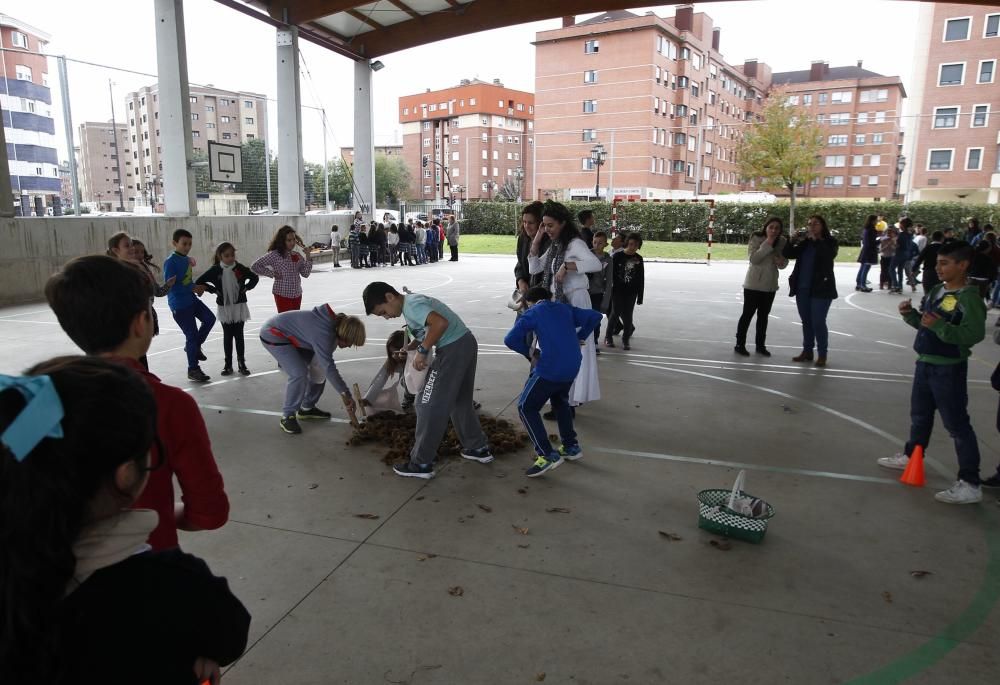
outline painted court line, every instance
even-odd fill
[[[197,404],[201,409],[218,411],[223,412],[232,412],[267,416],[282,417],[282,412],[278,411],[263,410],[246,408],[239,408],[220,405],[204,404]],[[331,422],[349,424],[351,420],[333,417],[327,420]],[[318,420],[316,423],[320,423]]]
[[[598,447],[587,447],[588,451],[595,451],[605,453],[685,463],[691,463],[712,466],[718,466],[767,472],[854,481],[894,485],[898,485],[898,479],[874,477],[787,467],[772,466],[693,457]]]
[[[886,318],[892,319],[899,322],[900,318],[898,315],[892,315],[868,309],[859,305],[855,304],[852,300],[858,293],[852,293],[845,298],[845,302],[853,308],[872,314]]]
[[[877,340],[874,342],[881,344],[895,347],[899,348],[906,349],[906,346],[897,344],[885,341]]]

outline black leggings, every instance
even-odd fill
[[[592,309],[600,313],[604,297],[604,293],[592,293],[590,294],[592,305]],[[595,344],[599,342],[599,339],[601,327],[600,321],[594,331],[594,338]]]
[[[766,334],[769,314],[775,297],[775,292],[770,292],[748,289],[744,289],[744,300],[743,311],[738,323],[736,341],[738,346],[745,347],[749,326],[752,318],[757,315],[755,344],[759,349],[766,346]]]
[[[609,336],[621,332],[623,341],[628,341],[634,332],[633,315],[637,300],[637,293],[617,293],[613,290],[612,294],[613,308],[617,326],[619,330],[615,332],[609,323]]]
[[[222,323],[223,335],[223,342],[225,362],[226,367],[232,367],[232,359],[233,343],[235,342],[237,357],[238,361],[241,365],[245,364],[245,353],[244,326],[245,322],[239,322],[237,323]]]

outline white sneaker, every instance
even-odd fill
[[[964,504],[979,503],[982,498],[981,487],[975,486],[958,479],[952,487],[944,491],[935,494],[935,499],[940,502],[952,504]]]
[[[905,470],[909,462],[909,457],[902,453],[898,453],[890,457],[884,457],[877,460],[878,465],[888,469],[899,470]]]

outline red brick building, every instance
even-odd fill
[[[803,108],[823,123],[826,146],[821,152],[819,176],[809,187],[802,189],[802,195],[823,198],[852,198],[861,200],[892,199],[898,188],[897,162],[902,142],[901,121],[902,101],[906,94],[899,76],[886,76],[864,69],[860,60],[856,66],[832,67],[824,61],[816,61],[808,70],[773,73],[771,86],[785,88],[791,104]]]
[[[926,3],[921,5],[918,23],[915,73],[925,75],[915,84],[913,96],[915,115],[908,128],[907,160],[909,185],[908,200],[962,201],[972,203],[1000,202],[1000,137],[995,113],[1000,105],[1000,89],[997,84],[997,61],[1000,56],[1000,8],[969,4]]]
[[[409,198],[419,201],[492,198],[505,184],[523,197],[528,197],[532,182],[535,97],[530,93],[507,88],[499,81],[464,80],[456,87],[401,97],[399,101],[399,118],[403,131],[403,157],[414,179]],[[424,156],[428,161],[426,167],[422,163]]]

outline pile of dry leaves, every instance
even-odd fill
[[[370,416],[355,430],[347,445],[352,446],[368,443],[383,445],[389,448],[382,458],[385,463],[390,464],[407,459],[414,444],[416,417],[414,413],[398,414],[384,412]],[[508,421],[480,414],[479,419],[493,454],[498,455],[514,452],[528,448],[530,444],[527,436]],[[461,451],[461,445],[451,423],[438,449],[438,457],[457,456]]]

